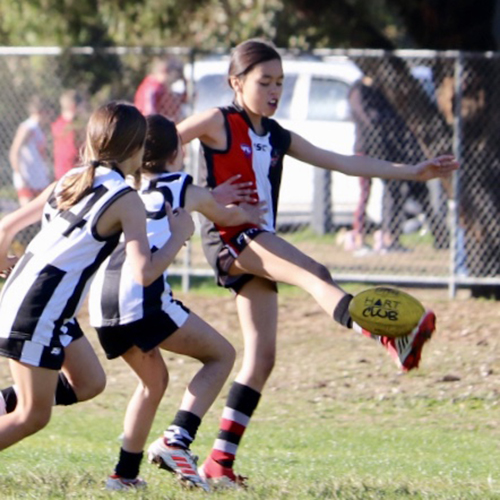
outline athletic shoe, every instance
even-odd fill
[[[178,447],[173,447],[166,445],[163,436],[152,443],[148,449],[148,458],[149,462],[153,463],[177,476],[183,485],[201,488],[205,491],[210,492],[208,484],[198,475],[195,459],[189,450]]]
[[[0,391],[0,416],[5,415],[7,412],[6,407],[6,403],[2,393]]]
[[[123,478],[115,474],[108,477],[107,481],[105,486],[107,490],[134,490],[145,489],[147,486],[147,482],[140,478],[130,479]]]
[[[209,456],[199,470],[200,475],[209,485],[215,489],[246,489],[247,487],[246,481],[249,478],[234,474],[233,468],[225,467],[214,460]]]
[[[422,317],[419,323],[410,334],[402,337],[393,338],[384,336],[380,337],[380,341],[386,348],[391,356],[402,371],[407,372],[413,369],[418,368],[424,344],[430,339],[435,329],[436,319],[435,314],[431,311],[426,311]]]

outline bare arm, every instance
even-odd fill
[[[259,200],[256,195],[257,191],[254,186],[254,182],[238,182],[238,179],[241,178],[241,174],[232,177],[215,187],[211,192],[217,202],[223,205],[227,205],[233,203],[239,203],[243,202],[248,203],[254,203]]]
[[[43,213],[43,208],[54,188],[55,182],[46,188],[42,193],[23,207],[5,216],[0,222],[0,270],[4,270],[15,264],[16,258],[7,256],[12,242],[18,232],[32,224],[40,221]]]
[[[452,155],[443,155],[414,165],[398,164],[366,156],[353,155],[353,156],[343,155],[317,147],[312,144],[297,134],[292,132],[292,139],[288,154],[299,160],[324,169],[338,171],[347,175],[366,177],[378,177],[388,179],[394,179],[424,181],[439,177],[444,177],[460,167]]]
[[[171,236],[164,246],[154,253],[151,253],[146,230],[146,223],[145,208],[136,191],[126,194],[113,203],[100,218],[97,228],[100,235],[105,236],[115,233],[121,228],[125,237],[127,258],[131,266],[134,279],[143,286],[147,286],[156,280],[173,261],[175,257],[184,244],[186,240],[190,238],[194,231],[194,224],[189,214],[184,210],[180,209],[173,213],[170,206],[166,205],[170,228]]]
[[[262,203],[260,204],[223,205],[217,202],[211,192],[204,188],[195,185],[191,185],[187,187],[185,206],[186,210],[191,211],[197,211],[201,213],[210,220],[223,227],[228,227],[248,223],[259,225],[263,222],[263,217],[266,211]]]
[[[213,108],[202,113],[191,116],[187,118],[177,125],[177,129],[183,144],[189,143],[194,139],[198,139],[208,146],[215,149],[226,149],[226,133],[224,127],[224,121],[223,116],[220,110]]]
[[[13,141],[9,150],[9,160],[14,173],[19,173],[19,151],[22,145],[27,139],[30,133],[29,129],[21,124],[18,128],[14,137]]]

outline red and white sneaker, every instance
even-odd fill
[[[145,489],[147,486],[147,482],[140,478],[130,479],[123,478],[115,474],[108,477],[105,487],[108,490],[136,490]]]
[[[148,449],[148,461],[155,464],[160,468],[164,469],[176,475],[184,486],[197,487],[202,489],[207,492],[211,491],[208,485],[198,474],[196,463],[194,457],[188,449],[178,447],[174,447],[166,445],[163,436],[152,443]]]
[[[395,338],[383,336],[374,335],[363,329],[362,333],[367,336],[377,339],[384,345],[395,362],[402,371],[407,372],[413,369],[418,368],[424,344],[431,338],[434,331],[435,331],[436,319],[434,312],[427,310],[424,314],[416,327],[407,335]]]
[[[199,469],[199,474],[209,485],[215,489],[246,489],[247,487],[246,481],[249,478],[235,474],[232,468],[226,467],[223,466],[214,460],[209,456]]]

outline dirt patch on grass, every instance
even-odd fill
[[[420,369],[407,374],[401,374],[391,360],[384,348],[368,338],[340,327],[329,318],[309,296],[298,290],[287,288],[280,295],[278,350],[276,366],[266,388],[267,393],[286,393],[290,399],[299,398],[313,403],[326,399],[341,402],[371,399],[375,401],[379,400],[448,401],[474,400],[496,405],[499,397],[500,377],[499,341],[500,305],[494,301],[471,299],[467,291],[461,291],[455,300],[448,300],[447,290],[408,290],[437,313],[438,327],[434,337],[424,350]],[[238,357],[231,380],[239,368],[243,347],[233,299],[230,294],[218,296],[205,292],[175,293],[176,297],[228,338],[237,347]],[[92,329],[88,327],[83,313],[82,324],[101,359],[110,379],[109,390],[129,390],[132,374],[122,361],[105,361]],[[197,363],[165,352],[165,358],[170,366],[172,385],[181,391]],[[7,360],[0,358],[0,375],[4,386],[11,384]]]
[[[500,308],[499,302],[471,299],[467,291],[461,291],[456,299],[449,301],[446,290],[406,290],[414,294],[428,307],[437,313],[437,332],[424,350],[420,369],[405,375],[400,374],[383,348],[374,341],[339,326],[330,319],[309,296],[299,291],[286,290],[280,294],[280,307],[277,363],[267,389],[272,391],[291,390],[301,392],[303,397],[317,397],[317,392],[336,399],[385,398],[398,395],[418,396],[436,400],[471,397],[495,401],[498,397],[500,374],[499,346]],[[241,356],[242,346],[238,324],[232,297],[213,297],[194,293],[176,295],[232,341]]]

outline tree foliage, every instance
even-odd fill
[[[273,40],[278,46],[305,49],[325,47],[414,48],[492,50],[497,47],[492,27],[497,0],[404,0],[250,0],[115,0],[0,0],[0,44],[11,45],[106,46],[110,45],[169,46],[188,46],[207,50],[216,47],[229,47],[244,39],[255,36],[264,36]]]

